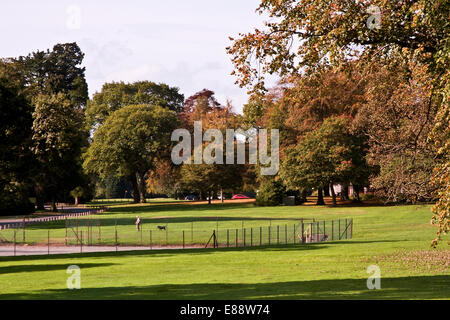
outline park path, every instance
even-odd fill
[[[64,219],[101,213],[105,211],[105,208],[91,208],[69,207],[59,207],[58,210],[60,210],[59,214],[40,217],[35,217],[27,218],[29,217],[19,218],[0,219],[0,230],[12,228],[20,228],[26,225],[35,224],[53,221],[64,220]]]
[[[153,247],[152,248],[141,246],[117,246],[117,250],[115,246],[52,246],[47,246],[7,245],[0,245],[0,256],[23,256],[46,255],[70,254],[85,253],[119,252],[134,251],[166,250],[169,249],[183,249],[182,246],[175,246]],[[199,249],[199,247],[192,247],[186,246],[184,249]]]

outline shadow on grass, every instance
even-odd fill
[[[70,264],[62,264],[40,265],[20,265],[0,267],[0,274],[6,274],[26,272],[37,272],[54,271],[58,271],[66,269]],[[101,267],[114,265],[110,263],[80,263],[82,264],[77,264],[81,269],[88,268]]]
[[[368,290],[366,286],[366,279],[336,279],[264,283],[252,283],[248,284],[238,283],[231,284],[225,283],[171,284],[135,286],[128,286],[85,288],[78,290],[58,289],[14,294],[0,294],[0,299],[137,299],[191,299],[196,300],[219,299],[319,299],[444,299],[449,298],[449,287],[450,276],[438,275],[434,276],[423,276],[388,278],[382,278],[380,290]]]
[[[185,254],[190,255],[197,255],[212,254],[218,252],[250,252],[259,251],[263,252],[280,251],[295,251],[324,249],[328,247],[322,243],[312,243],[314,244],[296,245],[281,245],[245,247],[214,248],[182,249],[160,249],[146,250],[99,252],[92,252],[63,254],[43,255],[11,256],[6,256],[0,257],[0,262],[17,261],[53,260],[57,259],[78,258],[101,258],[106,257],[117,258],[130,256],[135,257],[147,257],[149,258],[161,256],[167,257],[172,256],[177,256]]]

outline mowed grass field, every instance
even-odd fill
[[[195,225],[210,227],[211,217],[220,218],[223,223],[255,223],[272,218],[286,219],[313,218],[317,220],[354,219],[353,239],[301,245],[285,245],[245,248],[163,250],[24,257],[0,257],[0,299],[450,299],[450,250],[445,240],[438,249],[430,249],[430,240],[434,237],[435,229],[430,223],[430,205],[399,206],[335,207],[298,206],[294,207],[256,207],[251,204],[223,204],[205,205],[152,203],[141,205],[117,205],[107,214],[100,217],[104,223],[120,220],[124,229],[139,214],[144,221],[151,219],[167,219],[156,222],[179,223],[188,225],[194,221]],[[69,265],[78,265],[81,269],[81,290],[68,290],[66,284],[67,276],[66,270]],[[371,265],[379,266],[381,273],[381,290],[368,290],[366,284],[368,276],[367,269]],[[39,225],[39,232],[62,229],[62,224]]]

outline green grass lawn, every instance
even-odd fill
[[[430,206],[350,207],[338,207],[334,208],[306,206],[288,207],[255,207],[251,204],[200,205],[170,204],[122,205],[115,207],[106,215],[99,217],[106,228],[113,228],[117,219],[119,228],[133,228],[135,216],[140,215],[148,227],[153,226],[149,221],[182,229],[193,222],[200,229],[213,227],[218,219],[224,228],[234,226],[267,223],[271,218],[286,219],[310,219],[325,220],[354,218],[353,239],[302,245],[284,245],[267,247],[149,251],[32,257],[0,257],[0,299],[279,299],[450,299],[450,251],[445,241],[438,250],[430,250],[430,240],[434,237],[435,228],[430,225]],[[81,290],[70,290],[66,289],[67,267],[74,264],[81,267]],[[381,290],[368,290],[366,286],[368,265],[379,265],[381,272]],[[32,227],[38,232],[63,232],[64,221]]]

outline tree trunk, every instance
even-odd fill
[[[331,192],[332,200],[332,204],[335,205],[337,204],[336,199],[336,194],[334,190],[333,183],[332,181],[330,184],[330,188],[329,188]]]
[[[329,188],[325,187],[324,190],[324,196],[329,197],[330,196],[330,192]]]
[[[343,200],[349,200],[349,194],[348,190],[349,186],[347,182],[346,184],[345,182],[344,187],[342,191],[343,196]]]
[[[131,184],[132,189],[131,191],[133,195],[133,202],[135,203],[139,203],[140,196],[139,196],[137,180],[135,172],[129,176],[129,177]]]
[[[304,190],[302,192],[302,202],[305,203],[307,202],[307,192],[308,191]]]
[[[221,198],[221,202],[224,203],[223,189],[221,188],[220,192]]]
[[[56,200],[53,196],[51,202],[51,211],[53,212],[57,212]]]
[[[145,173],[138,173],[138,185],[139,193],[140,203],[146,203],[145,192],[146,191],[145,184],[145,178],[144,180]]]
[[[36,202],[37,210],[45,210],[44,203],[44,195],[42,186],[38,185],[36,185],[35,188]]]
[[[361,201],[359,195],[360,189],[359,191],[359,186],[355,185],[353,186],[354,194],[355,201],[359,202]]]
[[[212,193],[210,190],[208,193],[208,204],[211,204]]]
[[[75,198],[75,205],[78,206],[79,202],[79,198],[77,195]]]
[[[316,205],[324,205],[325,203],[324,204],[323,193],[323,188],[319,188],[318,191],[318,197]]]

